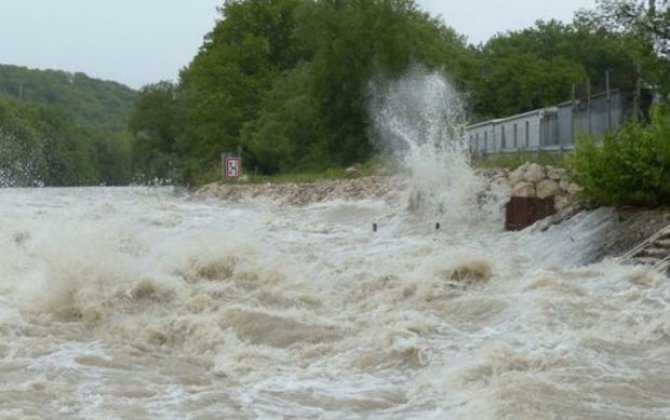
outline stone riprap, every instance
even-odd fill
[[[492,180],[492,182],[505,186],[509,189],[511,197],[549,199],[553,197],[557,213],[577,201],[577,196],[582,190],[580,186],[572,181],[567,170],[549,165],[542,165],[535,163],[526,163],[513,170],[497,168],[480,170],[481,174]]]
[[[239,183],[214,183],[203,186],[191,195],[196,199],[218,199],[234,201],[265,199],[284,205],[302,205],[334,199],[384,198],[391,201],[399,199],[398,195],[410,188],[410,179],[406,176],[372,176],[366,177],[322,181],[311,183],[265,183],[259,184]],[[560,212],[571,204],[576,202],[576,196],[582,189],[571,180],[565,169],[531,163],[527,163],[511,171],[499,168],[476,170],[479,174],[489,179],[491,184],[508,190],[510,197],[537,198],[553,198],[557,212]]]

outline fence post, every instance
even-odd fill
[[[591,90],[590,79],[587,79],[587,117],[588,121],[587,124],[589,136],[593,135],[592,134],[592,117],[591,96]]]
[[[610,77],[610,71],[606,69],[606,93],[607,115],[608,132],[612,130],[612,113],[611,100]]]
[[[577,110],[576,87],[576,83],[573,83],[572,92],[572,105],[571,116],[570,131],[571,129],[570,141],[573,146],[576,142],[575,123],[576,118],[575,117]]]

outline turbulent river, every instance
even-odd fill
[[[168,188],[0,189],[0,418],[99,419],[187,418],[348,419],[665,419],[670,418],[670,283],[665,276],[611,261],[587,264],[612,215],[605,209],[582,214],[558,226],[513,233],[502,232],[501,204],[505,196],[474,175],[458,146],[413,142],[411,138],[440,138],[451,134],[403,118],[404,112],[391,112],[398,97],[450,94],[444,80],[437,76],[396,85],[378,100],[377,124],[389,129],[383,137],[397,143],[413,171],[407,189],[375,198],[346,199],[339,196],[298,206],[283,204],[279,197],[249,197],[236,200],[197,200]],[[427,118],[452,118],[439,112]]]
[[[571,418],[670,418],[670,282],[663,276],[609,262],[579,267],[581,255],[588,254],[591,231],[602,229],[603,214],[584,214],[571,223],[542,232],[502,233],[497,220],[449,224],[436,231],[433,223],[406,214],[403,204],[387,200],[327,201],[302,207],[280,206],[267,199],[246,202],[192,201],[169,190],[99,189],[0,190],[0,418],[398,418],[538,419]]]

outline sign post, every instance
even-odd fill
[[[226,180],[236,180],[240,178],[242,174],[242,160],[240,156],[224,155],[223,158],[223,175]]]

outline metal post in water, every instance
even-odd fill
[[[378,228],[377,223],[373,223],[372,228],[373,226],[373,232],[377,232]]]

